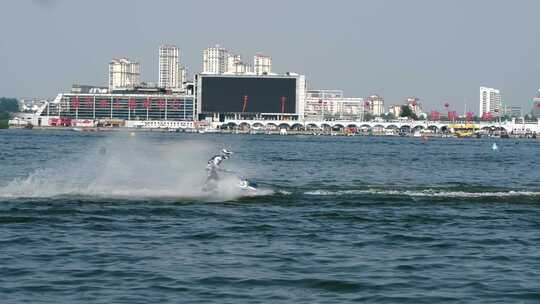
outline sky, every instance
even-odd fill
[[[181,62],[187,66],[191,75],[202,69],[202,49],[218,44],[242,55],[250,63],[254,54],[260,52],[272,56],[274,73],[294,72],[305,74],[309,89],[341,89],[350,97],[363,97],[375,93],[384,97],[386,105],[402,103],[408,95],[419,97],[426,110],[443,110],[443,103],[449,102],[452,109],[462,112],[466,109],[478,112],[479,86],[500,88],[505,104],[523,106],[527,113],[532,105],[531,99],[540,87],[540,1],[532,0],[349,0],[318,1],[196,0],[139,0],[6,0],[0,2],[0,96],[54,98],[57,93],[69,90],[73,83],[107,85],[108,62],[115,57],[128,57],[141,62],[141,80],[149,82],[158,82],[158,46],[163,43],[175,44],[181,49]]]

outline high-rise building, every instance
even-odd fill
[[[378,95],[374,94],[365,98],[366,102],[366,110],[375,116],[381,116],[385,113],[384,102],[384,98]]]
[[[254,71],[256,75],[264,75],[271,74],[272,70],[272,60],[270,56],[266,56],[261,54],[256,54],[254,57]]]
[[[203,50],[203,69],[202,73],[207,74],[224,74],[227,70],[227,49],[223,48],[218,45],[214,47],[210,47]]]
[[[118,89],[128,88],[132,88],[140,84],[140,65],[138,62],[132,61],[127,58],[114,58],[109,64],[109,89],[110,91]]]
[[[173,90],[178,91],[182,89],[182,85],[184,80],[182,78],[182,73],[180,63],[180,55],[179,48],[173,45],[164,44],[159,47],[159,75],[158,86],[164,88]]]
[[[501,116],[502,99],[501,95],[500,90],[493,88],[484,87],[480,87],[479,111],[479,115],[483,115],[489,113],[494,116]]]
[[[250,73],[251,71],[251,67],[243,62],[241,56],[236,54],[229,54],[227,57],[227,67],[226,72],[230,74],[243,74]]]
[[[228,54],[227,59],[227,67],[226,71],[231,73],[235,73],[237,68],[237,64],[241,64],[242,60],[240,55],[234,54]]]

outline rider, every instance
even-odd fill
[[[210,183],[214,183],[218,181],[219,180],[218,171],[220,171],[227,172],[219,167],[224,160],[229,159],[233,152],[226,149],[222,149],[220,153],[221,154],[213,156],[208,162],[206,168],[207,173],[207,177],[205,183],[205,187],[207,187]]]

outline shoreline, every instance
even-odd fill
[[[178,133],[201,134],[240,135],[249,135],[286,136],[312,136],[353,137],[357,136],[364,137],[378,137],[397,138],[401,137],[410,138],[416,138],[420,140],[437,139],[447,139],[451,138],[460,139],[538,139],[534,136],[522,136],[510,134],[502,137],[497,135],[480,136],[457,136],[451,133],[431,133],[420,135],[415,135],[414,133],[396,134],[386,134],[383,132],[358,132],[354,133],[343,131],[314,131],[288,130],[284,133],[279,130],[249,130],[245,131],[226,129],[215,130],[201,129],[185,129],[155,128],[141,128],[119,127],[35,127],[31,128],[11,127],[3,130],[49,131],[67,131],[77,133],[107,133],[111,132],[130,133],[145,133],[149,132],[158,133]]]

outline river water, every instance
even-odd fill
[[[111,132],[97,133],[53,131],[0,130],[0,303],[340,303],[357,302],[380,303],[540,303],[540,140],[499,140],[497,152],[492,150],[493,140],[439,139],[424,141],[413,138],[267,136]],[[211,195],[201,191],[207,159],[224,147],[236,152],[223,166],[258,183],[258,193],[244,193],[230,183]]]

